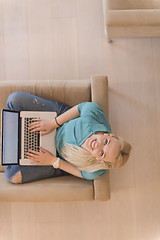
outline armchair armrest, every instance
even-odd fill
[[[102,76],[96,75],[91,77],[91,100],[99,105],[104,111],[108,119],[108,80],[106,76]],[[105,174],[98,178],[93,181],[94,193],[94,199],[96,200],[105,201],[110,199],[110,190],[109,173],[109,169]]]
[[[110,172],[108,169],[107,172],[105,174],[98,178],[94,180],[94,185],[93,183],[94,189],[94,199],[97,200],[102,201],[106,201],[110,199]]]
[[[96,103],[102,108],[105,113],[108,119],[108,78],[106,76],[100,75],[95,75],[91,77],[91,101]]]

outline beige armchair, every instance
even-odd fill
[[[96,200],[105,201],[110,198],[109,171],[108,171],[102,176],[94,181],[90,181],[72,176],[67,176],[42,180],[30,183],[24,184],[12,184],[8,182],[5,178],[4,173],[4,167],[0,166],[0,202],[42,202],[65,201],[87,201]],[[15,91],[23,91],[28,92],[47,99],[59,101],[71,106],[73,106],[81,102],[88,101],[97,102],[95,103],[99,104],[108,117],[108,82],[107,77],[103,76],[94,76],[90,79],[82,80],[68,80],[60,81],[62,80],[30,81],[25,82],[23,81],[0,81],[0,109],[5,108],[6,101],[9,94]]]
[[[160,0],[142,0],[144,1],[138,0],[103,0],[104,14],[105,33],[109,41],[115,38],[121,38],[144,37],[160,37]]]

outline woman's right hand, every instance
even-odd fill
[[[54,119],[50,120],[51,119],[32,119],[32,122],[29,127],[30,132],[42,131],[41,132],[41,134],[42,136],[47,134],[51,132],[52,131],[57,128],[57,126]]]

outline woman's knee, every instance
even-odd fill
[[[8,165],[7,167],[6,165],[5,172],[5,176],[8,181],[12,183],[22,183],[22,174],[19,166],[14,165],[12,166]]]
[[[19,105],[21,103],[22,99],[22,92],[14,92],[12,93],[8,96],[6,104],[6,108],[9,109],[14,110],[14,107]]]
[[[22,183],[22,175],[20,170],[18,173],[17,171],[17,173],[13,178],[12,176],[11,183],[18,184]]]

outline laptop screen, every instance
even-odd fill
[[[2,115],[2,164],[6,165],[9,164],[18,164],[19,160],[18,159],[18,127],[19,113],[17,112],[7,111],[3,110]]]

